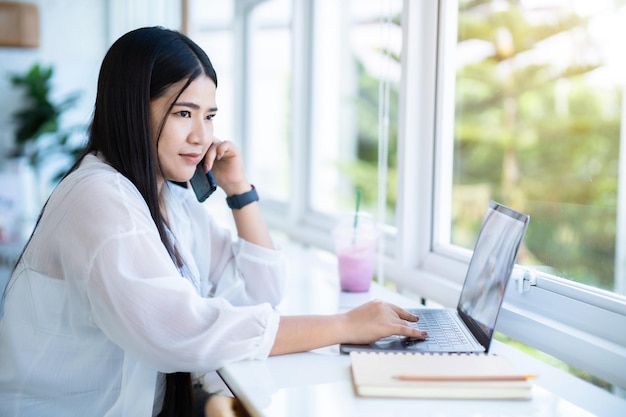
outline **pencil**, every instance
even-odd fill
[[[433,376],[425,375],[398,375],[392,377],[395,379],[405,381],[443,381],[441,382],[450,381],[521,381],[536,378],[536,375],[528,374],[523,375],[493,375],[471,376],[453,375],[445,376],[431,375]]]

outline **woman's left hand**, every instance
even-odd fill
[[[243,161],[240,151],[234,143],[229,141],[220,141],[216,139],[211,145],[208,150],[205,157],[204,164],[205,170],[212,170],[213,174],[218,185],[224,190],[227,195],[239,194],[250,190],[250,184],[247,180],[245,173]]]

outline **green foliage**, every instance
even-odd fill
[[[585,25],[586,21],[573,13],[548,22],[534,24],[520,8],[518,2],[512,1],[494,13],[488,8],[492,1],[463,1],[459,15],[459,43],[479,42],[491,46],[483,58],[467,64],[457,71],[453,211],[455,215],[454,224],[476,230],[465,212],[468,204],[484,207],[485,201],[469,198],[477,187],[488,190],[485,197],[499,200],[529,213],[532,219],[520,257],[523,263],[534,264],[560,276],[608,289],[613,289],[619,143],[619,115],[620,101],[620,91],[597,91],[587,83],[586,76],[600,67],[603,63],[560,62],[559,68],[547,61],[525,60],[520,57],[546,47],[538,42],[547,42]],[[458,230],[453,235],[453,242],[467,244],[466,231]]]
[[[36,167],[40,165],[45,158],[49,157],[54,153],[60,152],[69,155],[75,155],[80,151],[80,147],[74,146],[70,143],[71,130],[65,131],[60,131],[60,118],[63,112],[72,107],[79,97],[79,93],[72,93],[57,103],[51,101],[51,82],[54,72],[52,67],[43,67],[36,63],[24,75],[11,75],[11,82],[13,86],[23,89],[25,106],[13,114],[16,125],[15,146],[14,155],[28,157],[30,164]]]
[[[551,20],[533,21],[521,8],[519,1],[499,2],[498,11],[492,11],[493,0],[460,0],[459,5],[458,43],[462,46],[466,41],[482,45],[485,54],[457,69],[456,87],[453,173],[452,242],[468,247],[473,245],[487,199],[494,199],[529,213],[532,219],[520,256],[520,262],[534,265],[561,276],[610,290],[613,286],[616,219],[621,96],[619,91],[598,91],[587,83],[586,76],[601,67],[603,63],[561,62],[556,66],[547,61],[522,59],[572,31],[580,35],[588,21],[572,13]],[[378,131],[378,81],[359,66],[359,94],[356,101],[358,124],[358,159],[353,163],[341,165],[340,169],[362,190],[364,204],[375,205],[377,193]],[[397,89],[392,84],[390,109],[388,209],[392,213],[396,203],[397,159]]]

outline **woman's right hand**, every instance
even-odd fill
[[[427,337],[426,333],[411,326],[408,322],[417,322],[417,317],[395,305],[375,299],[345,313],[329,315],[281,316],[274,343],[270,353],[271,356],[297,352],[301,352],[341,343],[365,344],[373,342],[381,338],[394,335],[410,337],[422,340]]]
[[[410,337],[422,340],[428,337],[426,333],[412,326],[408,322],[417,322],[418,318],[414,315],[403,309],[393,304],[379,300],[374,300],[355,308],[343,314],[345,330],[345,339],[344,343],[363,344],[373,342],[381,338],[396,335]]]

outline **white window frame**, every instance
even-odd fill
[[[401,265],[415,265],[414,269],[409,268],[399,271],[395,279],[402,287],[447,305],[456,305],[459,289],[469,262],[470,252],[440,243],[439,236],[449,236],[452,136],[454,96],[453,92],[455,64],[452,54],[455,48],[458,3],[454,0],[425,0],[418,2],[406,1],[405,26],[406,74],[420,74],[420,81],[405,79],[406,85],[401,90],[407,92],[401,111],[402,123],[404,130],[402,141],[405,145],[412,142],[414,133],[434,132],[431,143],[427,140],[418,140],[419,163],[409,163],[416,153],[405,150],[401,155],[407,159],[402,166],[418,168],[418,173],[400,170],[402,178],[419,178],[419,190],[406,183],[398,196],[410,196],[417,191],[421,201],[413,197],[401,202],[402,212],[411,214],[400,218],[401,229],[419,235],[416,242],[407,236],[401,243],[406,259]],[[626,386],[626,331],[626,303],[623,296],[533,271],[529,273],[517,265],[513,275],[513,280],[526,276],[534,282],[524,291],[518,292],[516,282],[511,282],[497,326],[498,331],[622,387]],[[436,76],[431,75],[433,68],[424,69],[425,63],[436,61]],[[417,228],[407,226],[416,212],[419,224]],[[429,107],[435,109],[434,118],[426,111]],[[419,57],[411,57],[411,51],[418,51]],[[436,85],[436,92],[432,92],[429,85]],[[415,255],[407,248],[418,248]],[[438,28],[433,28],[433,22],[438,22]]]
[[[442,243],[438,236],[449,236],[451,182],[454,67],[453,55],[456,39],[456,16],[458,5],[456,0],[405,0],[403,19],[403,76],[401,83],[399,131],[397,229],[387,231],[385,266],[385,280],[394,282],[399,289],[446,306],[455,306],[471,254],[469,250]],[[532,278],[526,284],[526,291],[518,291],[517,281],[511,282],[497,326],[498,331],[621,387],[626,387],[626,304],[622,296],[516,266],[512,279]],[[312,180],[307,156],[309,147],[314,145],[308,129],[311,111],[308,92],[312,89],[308,76],[312,38],[313,0],[293,0],[293,29],[294,43],[300,46],[294,51],[292,156],[290,202],[264,201],[262,205],[269,224],[275,230],[284,232],[295,240],[329,249],[332,244],[329,233],[330,219],[310,210],[308,187]]]

